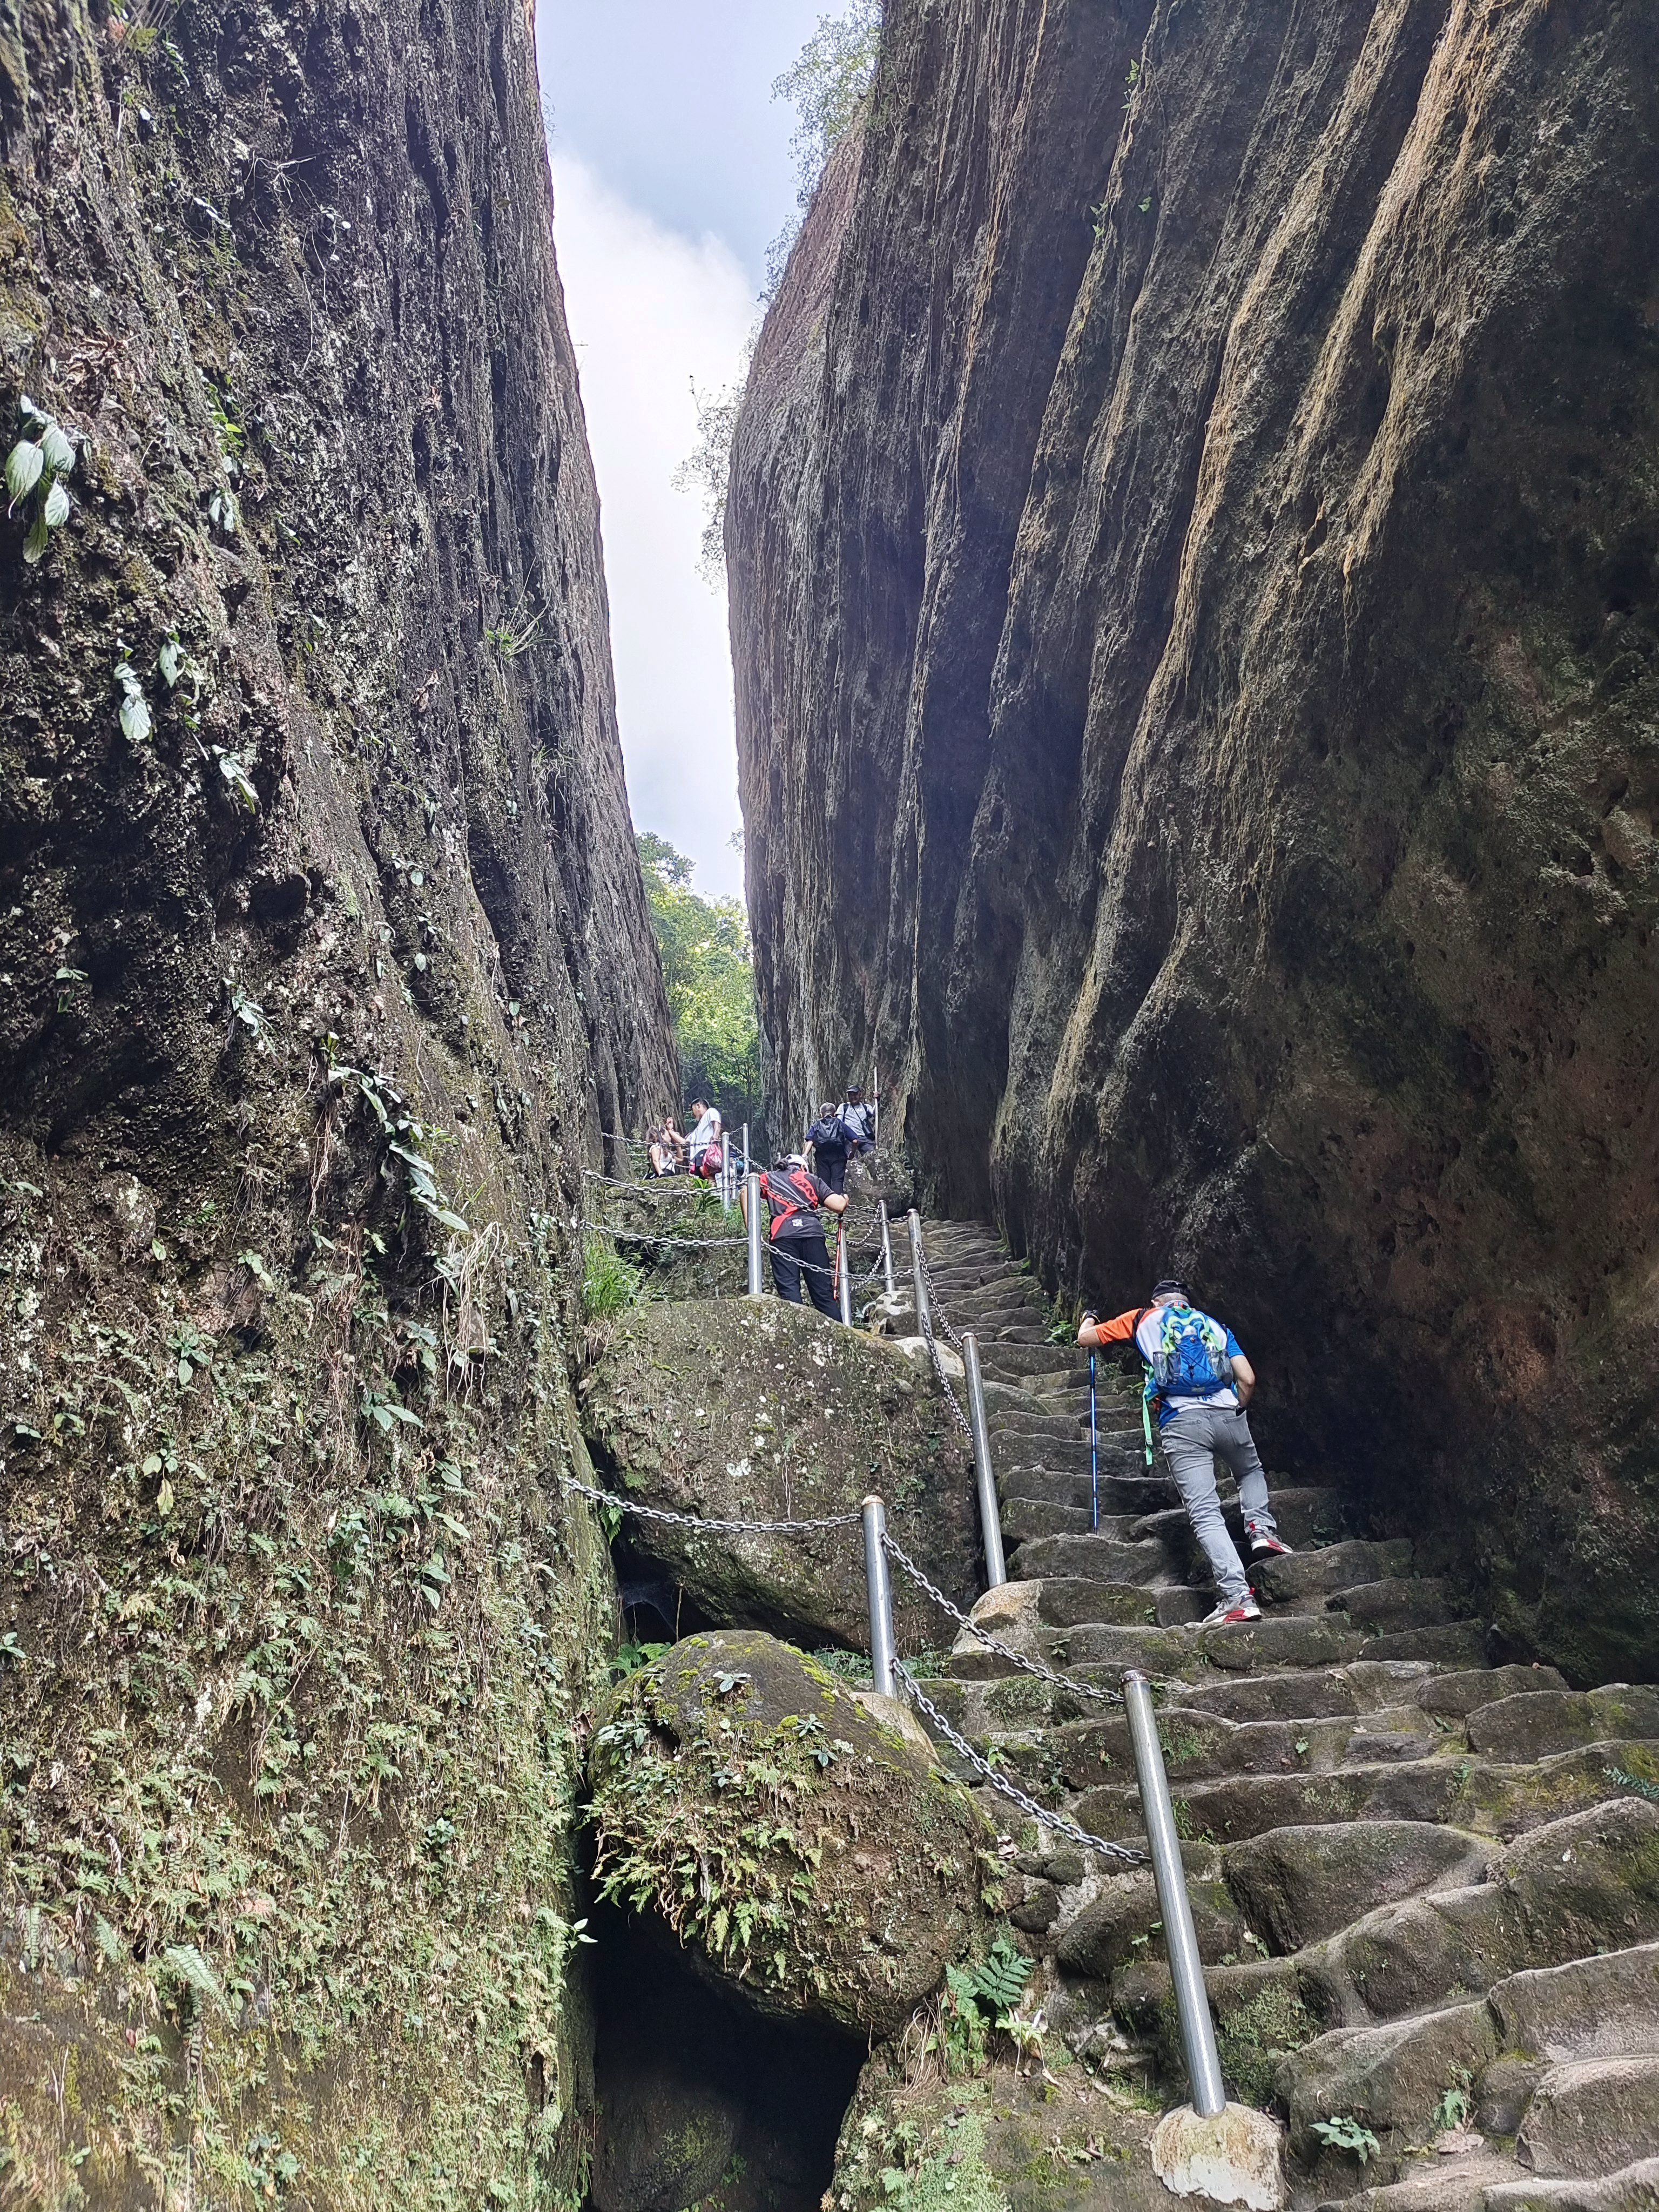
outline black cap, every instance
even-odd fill
[[[1176,1294],[1184,1298],[1189,1297],[1188,1286],[1182,1281],[1174,1279],[1164,1279],[1153,1286],[1152,1295],[1155,1298],[1169,1294]]]

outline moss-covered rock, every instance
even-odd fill
[[[971,1603],[977,1583],[978,1549],[970,1456],[930,1377],[918,1373],[890,1345],[769,1297],[645,1306],[619,1316],[580,1386],[584,1423],[596,1459],[617,1488],[641,1503],[712,1519],[805,1520],[856,1511],[866,1492],[884,1496],[893,1534],[957,1603]],[[629,1548],[671,1577],[708,1618],[810,1640],[867,1648],[867,1607],[861,1537],[855,1522],[823,1531],[748,1535],[707,1533],[631,1516],[625,1534]],[[945,1643],[949,1621],[898,1572],[894,1594],[902,1647]]]
[[[991,1836],[969,1799],[915,1744],[881,1726],[818,1664],[765,1635],[751,1632],[690,1637],[620,1686],[602,1717],[588,1756],[598,1876],[604,1892],[632,1910],[653,1910],[678,1936],[693,1966],[777,2016],[819,2018],[877,2038],[892,2034],[984,1934],[981,1887]]]
[[[834,2178],[824,2201],[832,2212],[885,2212],[896,2203],[910,2212],[1151,2212],[1170,2202],[1154,2175],[1149,2150],[1156,2101],[1133,2087],[1102,2085],[1051,2042],[1043,2065],[998,2063],[968,2079],[932,2064],[915,2080],[888,2053],[878,2053],[866,2066],[841,2131]]]

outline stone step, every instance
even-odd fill
[[[1319,2009],[1355,2023],[1425,2011],[1524,1969],[1566,1964],[1588,1954],[1659,1939],[1659,1809],[1633,1800],[1600,1805],[1534,1828],[1492,1857],[1486,1880],[1380,1905],[1298,1957],[1304,1982],[1317,1986]]]
[[[1659,2156],[1646,2156],[1623,2168],[1593,2179],[1548,2179],[1527,2174],[1509,2184],[1492,2186],[1482,2194],[1482,2212],[1656,2212],[1659,2205]]]
[[[1133,1516],[1102,1515],[1097,1524],[1088,1507],[1060,1505],[1045,1499],[1017,1496],[1002,1500],[1000,1523],[1006,1542],[1010,1546],[1026,1540],[1060,1535],[1086,1536],[1097,1533],[1126,1534]]]
[[[1255,1582],[1263,1601],[1288,1605],[1299,1600],[1321,1599],[1336,1590],[1410,1572],[1413,1547],[1405,1539],[1382,1542],[1347,1540],[1296,1553],[1289,1558],[1271,1558],[1260,1563]]]
[[[1301,2158],[1316,2160],[1322,2147],[1313,2130],[1316,2123],[1346,2114],[1377,2133],[1386,2153],[1426,2141],[1439,2100],[1449,2083],[1465,2080],[1473,2085],[1477,2112],[1490,2095],[1482,2081],[1502,2053],[1504,2075],[1520,2075],[1520,2136],[1523,2140],[1537,2087],[1553,2070],[1593,2063],[1659,2057],[1659,1945],[1647,1945],[1516,1974],[1498,1981],[1486,1997],[1375,2026],[1329,2031],[1285,2058],[1274,2087],[1289,2108],[1291,2149]],[[1631,2160],[1614,2141],[1602,2170]],[[1528,2057],[1546,2062],[1528,2080],[1524,2063]]]
[[[1431,1758],[1344,1765],[1325,1772],[1261,1774],[1194,1784],[1181,1791],[1188,1832],[1224,1844],[1282,1826],[1377,1819],[1438,1822],[1495,1835],[1512,1836],[1610,1797],[1607,1768],[1646,1756],[1638,1745],[1599,1745],[1522,1766],[1443,1753]],[[1084,1800],[1078,1818],[1085,1827],[1118,1810],[1094,1804],[1097,1791]]]
[[[1565,1680],[1553,1667],[1510,1664],[1505,1666],[1477,1668],[1463,1671],[1442,1671],[1425,1685],[1417,1699],[1425,1711],[1450,1719],[1462,1719],[1482,1705],[1510,1695],[1540,1689],[1565,1690]]]
[[[1331,1668],[1360,1657],[1361,1638],[1331,1617],[1290,1616],[1230,1627],[1173,1627],[1133,1632],[1104,1626],[1084,1625],[1054,1638],[1049,1662],[1067,1672],[1137,1668],[1158,1676],[1210,1675],[1212,1669],[1240,1675],[1294,1668]]]
[[[1476,1621],[1463,1621],[1392,1632],[1369,1638],[1363,1647],[1363,1656],[1375,1661],[1422,1660],[1448,1668],[1478,1668],[1486,1657],[1488,1637],[1485,1624]]]
[[[1429,1889],[1460,1887],[1485,1879],[1494,1850],[1492,1840],[1436,1823],[1367,1819],[1332,1825],[1303,1825],[1270,1830],[1227,1847],[1223,1855],[1225,1879],[1255,1930],[1277,1954],[1288,1954],[1335,1935],[1366,1913]]]
[[[1614,1736],[1648,1740],[1659,1738],[1659,1687],[1618,1686],[1579,1695],[1559,1690],[1530,1690],[1504,1696],[1470,1711],[1466,1723],[1471,1747],[1485,1755],[1508,1760],[1528,1760]]]
[[[1506,2187],[1527,2180],[1526,2170],[1515,2160],[1496,2154],[1471,2138],[1471,2147],[1453,2156],[1430,2152],[1423,2160],[1411,2161],[1399,2181],[1374,2186],[1360,2186],[1346,2197],[1331,2196],[1322,2200],[1317,2212],[1340,2207],[1342,2212],[1486,2212]]]
[[[1358,1626],[1374,1634],[1396,1634],[1410,1630],[1444,1626],[1453,1620],[1449,1589],[1441,1579],[1400,1576],[1334,1590],[1326,1601],[1328,1610],[1343,1613]]]
[[[1066,1372],[1073,1358],[1061,1348],[1046,1345],[1040,1346],[1003,1346],[988,1344],[981,1346],[981,1365],[987,1374],[997,1379],[1020,1379]]]
[[[1182,1684],[1178,1694],[1182,1704],[1238,1721],[1364,1714],[1408,1701],[1422,1707],[1425,1686],[1434,1678],[1427,1662],[1373,1662],[1358,1660],[1336,1668],[1210,1678]]]
[[[1659,2055],[1644,2054],[1625,2057],[1581,2060],[1550,2069],[1534,2090],[1516,2143],[1517,2158],[1524,2167],[1545,2176],[1591,2178],[1626,2166],[1659,2148]]]
[[[1117,1583],[1146,1583],[1168,1577],[1168,1554],[1158,1542],[1128,1542],[1127,1522],[1122,1540],[1115,1535],[1081,1534],[1039,1538],[1019,1546],[1018,1578],[1025,1581],[1056,1577]]]
[[[1148,1625],[1171,1627],[1194,1623],[1211,1609],[1213,1594],[1203,1591],[1067,1577],[1044,1577],[1039,1585],[1038,1618],[1048,1626],[1061,1629],[1088,1624]]]

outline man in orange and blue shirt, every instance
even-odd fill
[[[1192,1305],[1185,1284],[1169,1279],[1155,1285],[1151,1304],[1103,1322],[1085,1313],[1077,1341],[1090,1350],[1118,1342],[1133,1343],[1146,1366],[1147,1403],[1156,1413],[1162,1447],[1195,1535],[1211,1565],[1220,1601],[1204,1626],[1231,1625],[1261,1619],[1260,1608],[1224,1521],[1215,1477],[1215,1459],[1222,1458],[1235,1475],[1253,1558],[1286,1555],[1291,1548],[1278,1537],[1266,1478],[1244,1412],[1255,1385],[1255,1374],[1231,1329]]]

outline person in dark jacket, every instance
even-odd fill
[[[809,1171],[801,1155],[782,1157],[760,1177],[761,1192],[769,1208],[769,1247],[776,1294],[787,1302],[802,1304],[802,1277],[815,1308],[831,1319],[839,1319],[830,1260],[818,1211],[820,1206],[835,1214],[845,1210],[846,1196],[833,1193],[823,1179]],[[746,1182],[739,1192],[744,1222],[748,1220],[749,1194]]]
[[[819,1117],[807,1133],[807,1141],[812,1151],[814,1168],[833,1193],[844,1194],[848,1152],[872,1150],[869,1141],[846,1123],[833,1102],[820,1106]]]

